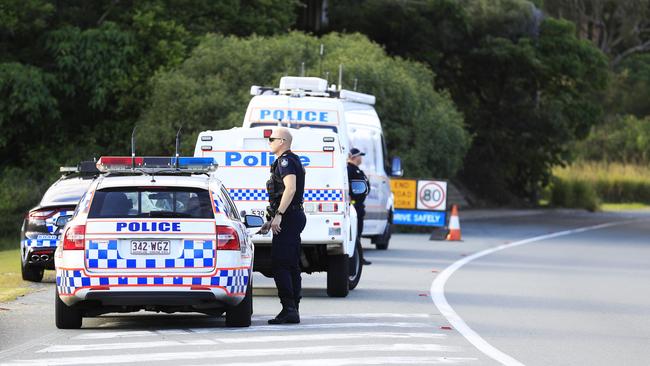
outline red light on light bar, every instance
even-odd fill
[[[272,129],[264,129],[263,133],[263,137],[266,138],[267,138],[271,137],[272,133]]]
[[[108,165],[126,165],[130,166],[132,163],[132,158],[135,162],[135,166],[142,166],[144,159],[143,157],[134,157],[136,158],[128,157],[101,157],[97,163],[97,164]]]
[[[333,222],[333,226],[340,226],[340,222]]]

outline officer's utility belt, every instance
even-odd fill
[[[292,204],[287,207],[286,211],[303,211],[304,209],[303,204]]]

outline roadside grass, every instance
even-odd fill
[[[20,296],[27,294],[30,290],[29,282],[23,281],[22,279],[20,267],[20,249],[15,249],[11,250],[0,251],[0,302],[4,302],[12,300]]]
[[[0,251],[0,303],[14,300],[18,297],[23,296],[38,289],[30,282],[22,280],[20,264],[20,249],[13,249],[11,250],[4,250]],[[53,271],[46,271],[42,282],[55,282],[55,276]]]
[[[543,199],[548,201],[553,207],[564,207],[583,208],[593,211],[603,209],[614,210],[640,209],[650,205],[650,167],[643,165],[597,162],[578,162],[572,165],[553,169],[553,179]]]
[[[603,211],[618,211],[639,210],[650,210],[650,204],[640,203],[602,203],[601,207]]]

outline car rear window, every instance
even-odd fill
[[[88,218],[138,218],[142,217],[159,218],[177,217],[182,218],[214,218],[210,197],[207,190],[188,188],[165,188],[129,187],[131,188],[109,189],[95,191]]]

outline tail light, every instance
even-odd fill
[[[64,250],[84,250],[85,234],[85,225],[76,225],[68,228],[64,234],[63,245]]]
[[[24,218],[32,225],[40,226],[45,225],[45,220],[53,216],[57,211],[55,210],[36,210],[28,213]]]
[[[338,210],[338,204],[336,203],[320,203],[318,206],[318,211],[321,212],[337,212]]]
[[[217,250],[240,250],[240,245],[238,235],[235,229],[231,227],[227,226],[217,226]]]
[[[36,210],[28,213],[27,218],[33,220],[44,220],[52,216],[56,213],[56,210]]]

